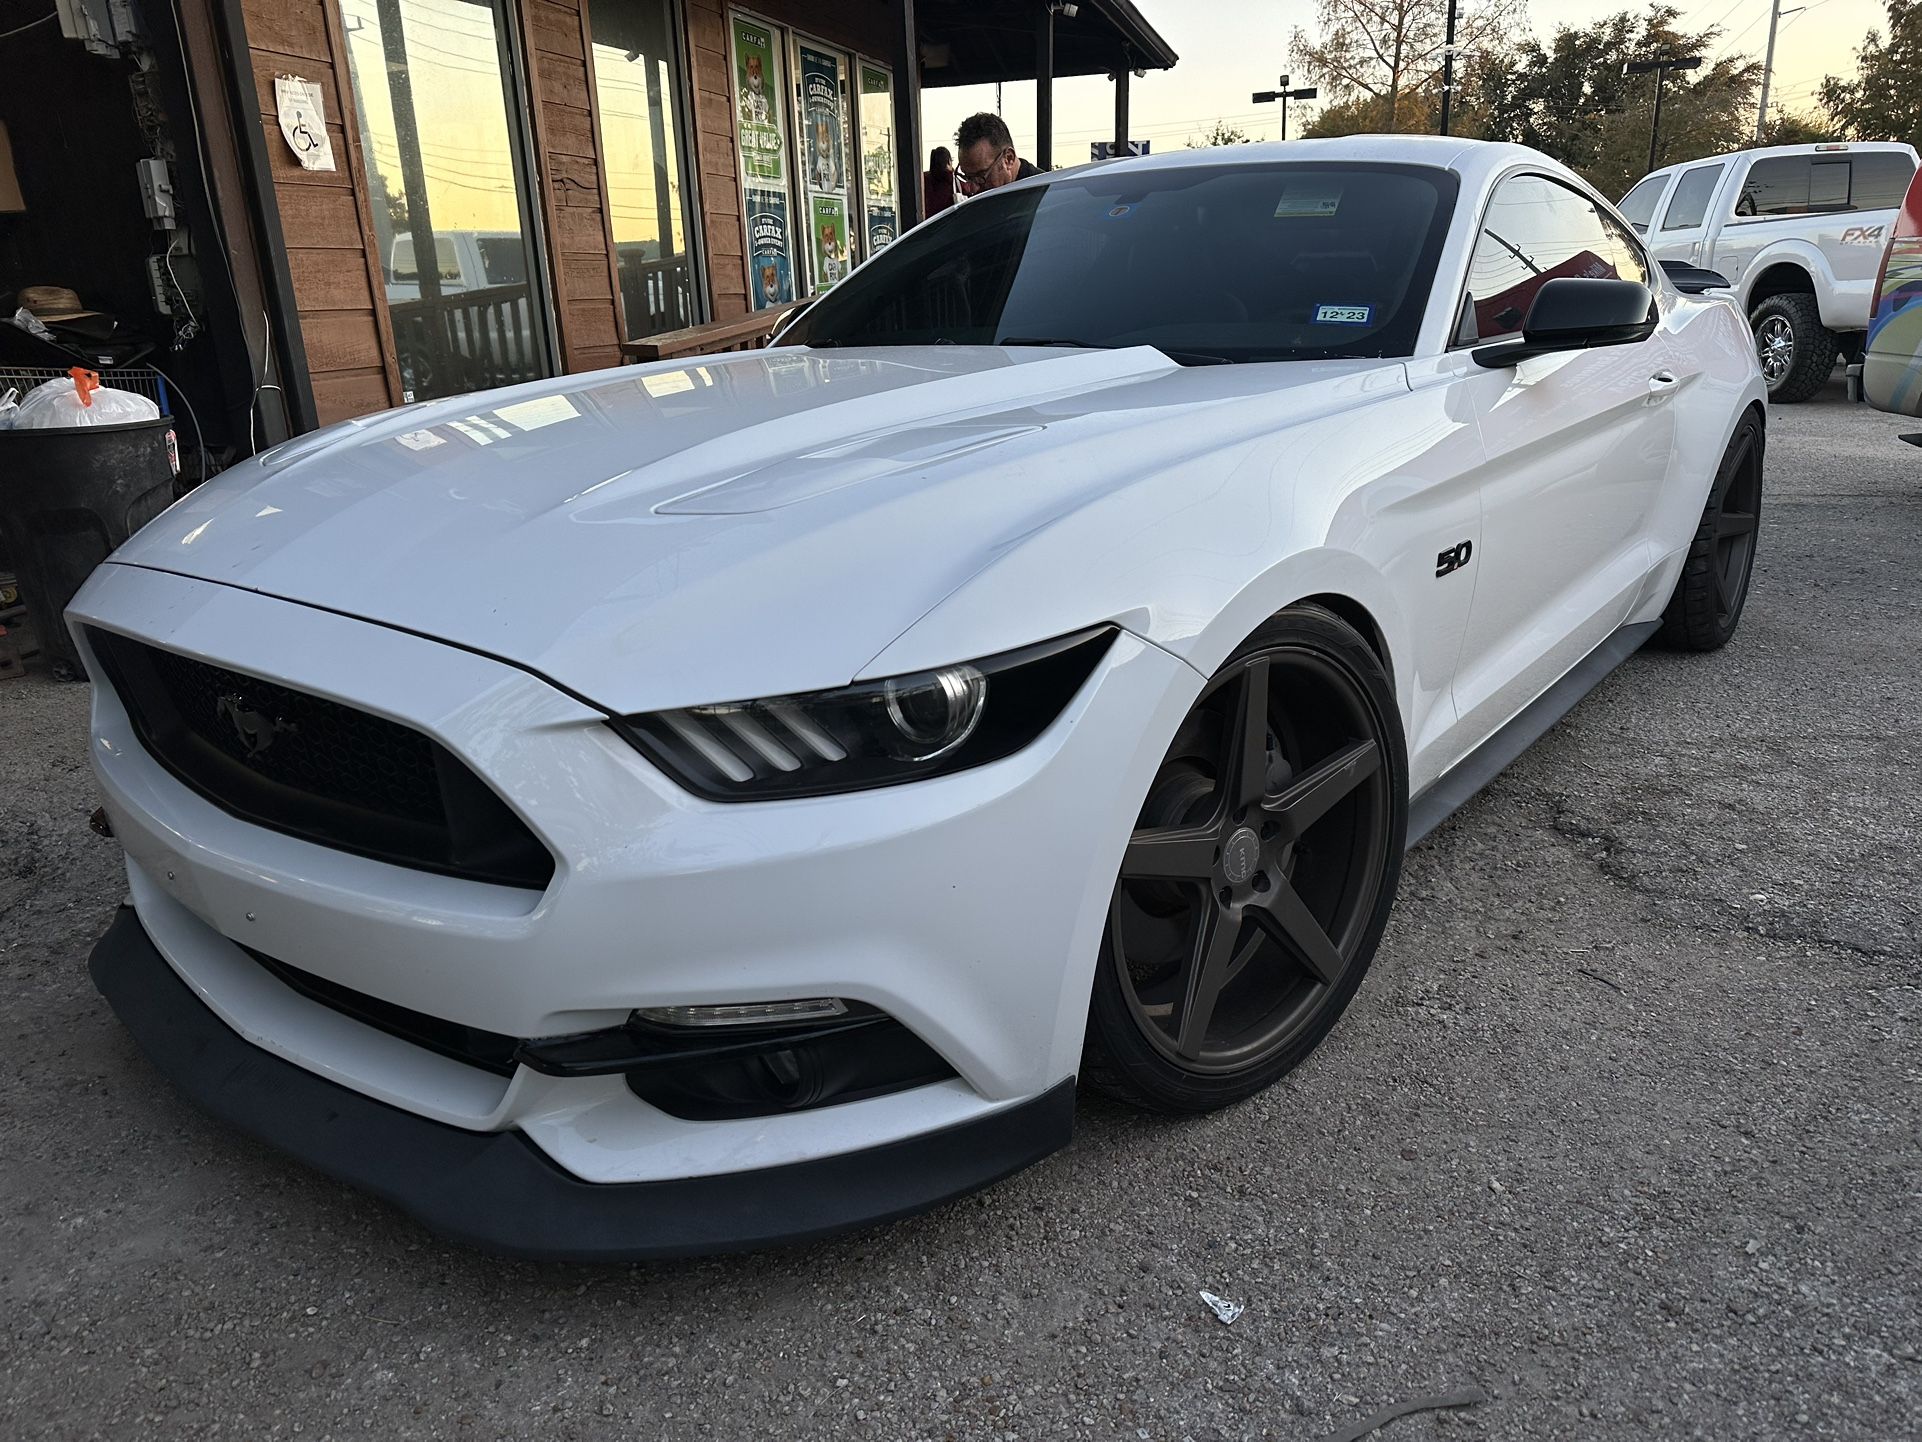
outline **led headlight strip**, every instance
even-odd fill
[[[1113,641],[1115,628],[1102,627],[979,660],[811,693],[689,707],[618,718],[613,724],[621,735],[684,787],[711,800],[734,801],[831,794],[898,784],[978,766],[1008,756],[1036,739],[1066,707]]]

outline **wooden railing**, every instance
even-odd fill
[[[619,259],[619,275],[626,326],[636,334],[647,336],[688,327],[694,315],[691,271],[686,255],[652,260],[622,254]]]
[[[456,292],[435,300],[415,299],[393,301],[390,310],[404,383],[417,397],[446,396],[497,387],[539,378],[547,373],[533,326],[528,289],[524,284]]]
[[[620,349],[624,359],[631,362],[642,362],[762,348],[777,328],[804,303],[798,302],[749,313],[743,316],[622,342]]]

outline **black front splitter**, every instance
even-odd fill
[[[159,1070],[201,1108],[322,1172],[384,1198],[446,1237],[501,1255],[542,1260],[617,1261],[709,1254],[803,1241],[911,1215],[1004,1178],[1066,1144],[1072,1132],[1074,1083],[1069,1079],[1032,1100],[975,1121],[866,1150],[758,1170],[644,1183],[587,1183],[560,1169],[519,1132],[476,1133],[423,1118],[322,1078],[244,1040],[207,1008],[158,952],[131,909],[124,907],[92,953],[89,969],[96,985]]]

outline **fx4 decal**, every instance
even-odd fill
[[[1869,227],[1850,227],[1843,232],[1840,243],[1844,245],[1865,244],[1880,245],[1885,227],[1880,225]]]
[[[1437,578],[1444,577],[1467,565],[1472,555],[1473,549],[1471,541],[1464,540],[1451,549],[1440,552],[1437,557],[1436,570]]]

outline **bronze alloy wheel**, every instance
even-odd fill
[[[1111,1095],[1162,1111],[1202,1111],[1228,1104],[1269,1084],[1305,1056],[1338,1019],[1371,959],[1395,891],[1406,823],[1405,758],[1399,719],[1386,674],[1369,645],[1351,626],[1319,607],[1297,606],[1278,614],[1221,666],[1185,718],[1145,800],[1113,893],[1094,995],[1084,1076]]]

